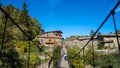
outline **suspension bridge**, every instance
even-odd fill
[[[112,17],[113,21],[114,27],[115,32],[118,46],[119,53],[120,53],[120,49],[119,36],[118,36],[116,23],[115,16],[115,11],[120,4],[120,1],[118,1],[118,2],[114,7],[109,13],[98,28],[95,32],[91,37],[88,42],[84,45],[82,49],[81,49],[72,56],[74,57],[68,57],[67,54],[67,50],[64,46],[64,43],[63,45],[62,43],[63,47],[61,50],[61,54],[59,60],[58,58],[58,62],[57,66],[58,65],[57,67],[62,68],[73,68],[76,66],[72,66],[72,59],[75,59],[80,61],[76,63],[79,63],[81,62],[81,58],[83,60],[82,63],[84,64],[83,68],[89,68],[87,67],[86,66],[86,59],[85,50],[89,43],[92,42],[92,48],[91,46],[92,54],[92,61],[91,59],[92,64],[92,68],[97,68],[96,65],[96,57],[94,47],[93,39],[98,32],[103,26],[110,17]],[[30,36],[17,24],[11,16],[9,16],[9,14],[0,6],[1,13],[2,12],[5,16],[5,18],[6,20],[4,24],[4,28],[2,38],[1,49],[0,54],[0,58],[4,58],[3,50],[5,37],[7,26],[8,21],[7,23],[8,18],[17,28],[18,26],[18,28],[29,40],[29,41],[33,42],[36,47],[40,50],[42,50],[45,54],[45,58],[46,56],[46,55],[50,57],[51,59],[46,63],[44,63],[42,68],[52,68],[51,65],[52,59],[53,57],[48,53],[44,50],[34,41],[33,40],[31,37],[32,36]],[[28,65],[30,65],[29,61],[30,63],[30,45],[29,47],[28,58],[27,67],[30,68],[30,66]],[[108,68],[115,68],[111,66],[107,66],[109,67],[105,67]],[[78,67],[81,68],[80,66],[82,65],[79,64]],[[82,54],[82,57],[81,56]]]

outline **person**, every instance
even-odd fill
[[[64,56],[64,60],[67,60],[67,57],[65,53]]]

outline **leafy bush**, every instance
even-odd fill
[[[53,52],[52,58],[53,62],[53,66],[56,67],[57,65],[58,60],[59,60],[61,53],[61,47],[59,46],[55,48]]]
[[[84,68],[84,65],[83,64],[82,56],[79,55],[76,55],[76,56],[75,55],[81,49],[78,47],[78,45],[74,45],[71,49],[70,47],[67,47],[68,58],[70,59],[70,62],[73,62],[71,63],[73,67],[73,68]],[[75,57],[74,56],[75,56]],[[74,58],[73,57],[74,57]]]

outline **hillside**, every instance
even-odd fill
[[[39,52],[36,46],[31,42],[29,40],[18,28],[19,27],[17,27],[8,19],[7,18],[7,23],[5,36],[3,48],[1,50],[2,42],[0,42],[0,47],[1,51],[0,52],[2,51],[2,55],[0,56],[3,58],[0,58],[0,67],[7,68],[5,67],[16,68],[24,68],[24,67],[26,68],[26,63],[27,65],[28,59],[25,57],[28,57],[29,47],[29,46],[31,47],[30,50],[31,53],[30,56],[31,57],[30,64],[31,67],[35,65],[38,61],[36,53]],[[37,36],[35,35],[42,34],[44,30],[43,30],[41,25],[36,18],[32,18],[32,17],[28,15],[28,11],[25,2],[23,5],[23,10],[19,10],[19,9],[11,5],[6,6],[2,6],[2,7],[12,18],[29,36],[33,39]],[[0,11],[0,41],[2,41],[3,34],[4,28],[4,24],[6,20],[6,18],[4,14]],[[4,58],[5,57],[7,58]]]
[[[13,18],[16,23],[17,21],[17,23],[23,30],[27,32],[28,35],[31,31],[31,35],[33,39],[37,34],[42,33],[43,30],[40,23],[36,20],[38,19],[32,18],[27,14],[28,11],[25,12],[24,8],[23,10],[20,10],[12,6],[13,5],[7,5],[9,6],[4,6],[3,9]],[[25,38],[25,37],[19,29],[8,19],[7,22],[7,28],[6,32],[7,36],[12,35],[12,36],[10,37],[15,38],[18,40],[28,40],[26,39]],[[0,13],[0,28],[1,32],[0,30],[0,36],[1,36],[3,31],[5,20],[4,14],[1,12]]]

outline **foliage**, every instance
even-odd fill
[[[45,52],[44,51],[46,51],[47,53],[48,47],[47,46],[44,46],[44,45],[39,47],[40,47],[42,50],[39,50],[40,53],[39,53],[40,55],[45,55]],[[43,50],[45,50],[43,51]]]
[[[81,49],[78,47],[78,45],[74,45],[72,48],[69,47],[67,49],[68,49],[67,52],[68,52],[68,58],[72,60],[70,60],[72,62],[71,64],[73,65],[73,67],[78,68],[80,67],[80,68],[84,68],[83,63],[82,64],[83,60],[81,60],[82,57],[80,56],[80,54],[75,56],[75,58],[74,55]],[[74,57],[74,58],[73,57]]]
[[[90,36],[93,36],[93,34],[96,32],[92,29],[90,32]],[[102,33],[101,32],[97,32],[97,34],[95,36],[101,35]]]
[[[52,57],[53,65],[55,68],[57,65],[57,63],[60,57],[61,51],[61,47],[59,46],[54,49]]]
[[[117,30],[117,33],[120,34],[120,30]],[[116,34],[116,32],[113,33]]]
[[[118,64],[120,61],[120,57],[119,59],[120,56],[118,55],[113,54],[109,55],[108,53],[108,55],[104,55],[100,54],[101,55],[97,55],[96,59],[95,63],[96,61],[96,66],[103,67],[105,67],[110,66],[115,68],[119,68],[119,64]]]
[[[80,36],[69,36],[71,37],[67,37],[66,40],[69,41],[75,40],[80,38]]]
[[[28,11],[25,9],[28,9],[24,7],[24,11],[23,9],[22,11],[18,9],[11,5],[7,5],[9,6],[4,6],[2,7],[14,20],[26,33],[27,31],[27,34],[32,38],[36,38],[34,37],[40,33],[41,34],[43,30],[40,23],[36,20],[38,19],[32,18],[28,15]],[[13,35],[10,37],[16,37],[18,41],[19,40],[26,40],[24,41],[28,40],[27,37],[14,25],[9,19],[6,21],[10,23],[7,23],[7,27],[6,34],[11,35]],[[0,30],[0,35],[1,37],[2,35],[3,29],[4,28],[5,16],[1,11],[0,22],[0,27],[1,25],[0,29],[1,30],[2,30],[1,32]]]
[[[24,53],[28,51],[28,46],[29,46],[28,42],[24,41],[19,41],[21,42],[15,42],[15,44],[19,53]]]
[[[77,54],[73,59],[73,57],[76,53],[77,52],[79,51],[79,48],[76,44],[74,47],[70,48],[68,46],[68,56],[71,60],[73,67],[74,68],[80,68],[78,67],[83,68],[84,68],[84,64],[82,63],[85,63],[85,67],[86,66],[91,65],[89,66],[93,67],[93,54],[92,49],[89,49],[85,50],[85,55],[83,56],[83,54]],[[94,52],[95,65],[96,67],[105,68],[114,68],[112,67],[116,68],[119,68],[120,58],[119,59],[120,55],[118,54],[103,54]],[[84,58],[85,58],[85,62],[84,61],[83,57]]]
[[[103,41],[101,41],[98,45],[98,49],[103,49],[104,47],[105,42]]]
[[[30,63],[31,67],[34,67],[34,65],[40,63],[40,61],[38,60],[40,60],[37,55],[38,54],[32,53],[30,55]]]
[[[101,32],[98,32],[97,35],[98,36],[102,34]]]
[[[95,61],[95,65],[96,67],[105,68],[114,67],[115,68],[119,68],[119,64],[118,64],[120,61],[120,57],[119,59],[120,55],[118,54],[105,54],[95,53],[94,55]],[[93,54],[91,49],[88,49],[85,53],[85,61],[86,65],[90,65],[93,66]]]
[[[94,36],[92,35],[96,32],[92,29],[90,32],[90,36]]]
[[[12,48],[13,49],[11,49],[4,51],[3,50],[3,54],[1,58],[0,59],[0,63],[1,61],[0,66],[0,67],[5,68],[9,68],[7,67],[12,68],[22,68],[24,65],[23,60],[19,58],[19,55],[16,50]]]
[[[30,66],[33,67],[37,64],[40,63],[41,59],[38,58],[39,53],[39,49],[32,43],[34,42],[26,41],[21,41],[17,42],[16,40],[15,44],[17,49],[16,49],[21,56],[22,54],[21,58],[26,59],[24,60],[27,64],[28,58],[28,52],[29,50],[28,49],[30,45]],[[44,49],[43,47],[42,49]]]
[[[7,25],[5,37],[3,50],[2,57],[1,59],[0,57],[0,67],[5,68],[24,68],[28,65],[25,64],[29,63],[26,61],[28,61],[27,56],[28,58],[28,49],[30,44],[30,53],[31,51],[30,58],[30,67],[34,68],[35,64],[40,63],[40,59],[38,58],[38,54],[39,50],[37,48],[32,42],[28,41],[28,38],[19,30],[17,26],[14,25],[10,19],[7,19]],[[24,2],[23,10],[20,10],[11,5],[6,6],[2,6],[2,8],[6,11],[9,16],[11,16],[14,21],[26,32],[29,36],[30,37],[33,39],[37,36],[35,35],[42,34],[44,30],[43,30],[41,25],[36,18],[32,18],[28,15],[27,6],[26,7]],[[1,11],[0,14],[0,41],[2,41],[4,26],[5,26],[4,24],[6,20],[5,16]],[[1,47],[1,42],[0,44],[0,49]]]

